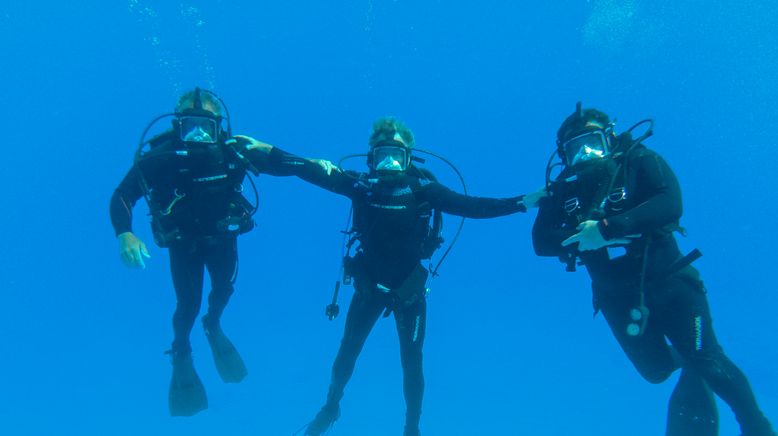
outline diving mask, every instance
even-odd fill
[[[179,118],[180,128],[180,134],[181,140],[185,142],[204,143],[212,144],[217,142],[218,136],[218,124],[216,120],[210,117],[192,116],[183,116]]]
[[[408,156],[408,151],[403,145],[381,145],[376,147],[372,151],[372,161],[374,164],[374,171],[395,172],[401,172],[407,170]]]
[[[573,166],[579,163],[605,157],[609,154],[608,141],[604,130],[590,131],[574,137],[562,144],[562,149],[564,153],[567,166]]]

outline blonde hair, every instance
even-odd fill
[[[368,141],[371,148],[380,142],[394,138],[395,134],[399,134],[402,139],[404,144],[409,148],[413,147],[415,143],[414,137],[412,132],[404,123],[393,117],[381,117],[373,123],[373,130]]]

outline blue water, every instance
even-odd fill
[[[364,151],[372,120],[385,114],[400,116],[415,132],[418,146],[444,154],[462,170],[471,193],[487,196],[517,195],[540,187],[557,126],[578,100],[611,113],[622,130],[648,115],[656,119],[656,135],[648,141],[675,169],[684,189],[686,238],[680,241],[685,251],[698,246],[706,255],[697,263],[706,282],[719,338],[732,359],[746,372],[767,415],[778,421],[775,263],[777,196],[778,13],[772,0],[723,2],[604,0],[571,2],[445,1],[304,1],[292,2],[123,0],[110,2],[3,2],[0,6],[0,107],[2,212],[0,216],[0,433],[10,435],[289,435],[311,418],[322,403],[345,317],[329,323],[323,315],[338,269],[341,234],[349,202],[292,178],[260,177],[262,203],[258,229],[240,239],[241,268],[235,295],[223,323],[247,362],[251,375],[240,385],[224,385],[218,379],[199,325],[192,335],[196,364],[209,394],[210,409],[193,418],[170,418],[167,413],[168,359],[174,300],[165,251],[154,247],[146,271],[130,270],[121,265],[106,208],[112,191],[129,167],[141,131],[152,117],[171,110],[179,94],[196,85],[213,89],[229,104],[235,129],[301,155],[333,159]],[[555,259],[534,257],[528,235],[535,213],[466,223],[463,236],[431,286],[425,360],[427,386],[422,428],[425,435],[663,435],[666,404],[673,382],[653,386],[641,380],[617,346],[601,317],[592,321],[588,280],[584,272],[569,275]],[[394,322],[381,321],[369,340],[343,402],[343,415],[332,435],[400,435],[404,410]],[[721,435],[738,434],[734,417],[721,402]],[[151,243],[144,205],[137,205],[136,234]],[[458,189],[457,180],[443,165],[430,164],[445,183]],[[447,236],[450,241],[456,219],[448,218]],[[346,289],[340,301],[344,309],[352,289]]]

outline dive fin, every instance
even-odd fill
[[[220,326],[207,327],[206,325],[205,330],[206,337],[211,348],[215,365],[220,376],[225,383],[240,383],[247,375],[247,369],[242,358],[236,348],[224,333]]]
[[[203,410],[208,409],[208,402],[206,393],[203,385],[199,377],[194,368],[191,354],[180,355],[173,353],[173,370],[169,390],[169,410],[171,416],[192,416]]]

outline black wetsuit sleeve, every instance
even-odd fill
[[[135,204],[143,195],[143,191],[139,175],[135,166],[126,175],[114,192],[111,198],[109,207],[111,223],[117,236],[122,233],[128,232],[132,232],[132,212]]]
[[[344,172],[338,169],[333,167],[329,173],[318,163],[310,159],[303,158],[287,153],[284,158],[288,160],[293,160],[297,163],[294,167],[294,175],[307,182],[332,192],[352,198],[356,192],[359,181],[359,173],[348,171]]]
[[[437,182],[431,182],[422,186],[417,193],[420,199],[428,201],[434,209],[438,209],[445,213],[470,218],[492,218],[520,212],[526,212],[526,208],[522,200],[524,196],[505,198],[490,198],[469,196],[457,193]]]
[[[261,173],[277,176],[295,176],[296,166],[303,165],[302,161],[303,159],[288,153],[279,148],[274,146],[268,153],[259,149],[245,149],[239,153],[243,157],[249,162],[248,170],[257,175]]]
[[[308,182],[327,190],[353,199],[358,190],[357,188],[360,183],[366,183],[360,181],[360,173],[349,171],[343,172],[334,168],[329,175],[318,163],[308,161],[305,166],[301,167],[296,175],[302,179]]]
[[[552,196],[540,199],[538,213],[532,229],[532,240],[535,253],[539,256],[547,256],[556,257],[565,253],[568,249],[561,246],[561,242],[578,232],[573,228],[563,228],[563,218],[565,215],[562,206],[557,197]]]
[[[334,168],[329,175],[322,166],[310,159],[304,158],[288,152],[274,146],[269,153],[258,150],[248,150],[243,153],[251,162],[259,172],[277,176],[296,176],[308,182],[333,192],[350,197],[354,190],[357,174],[347,175]]]
[[[646,234],[678,221],[682,214],[682,204],[680,187],[675,175],[667,163],[660,156],[653,152],[647,151],[634,159],[629,165],[635,173],[635,185],[633,189],[635,197],[639,203],[635,206],[622,213],[608,217],[600,222],[600,231],[607,240],[637,234]]]

